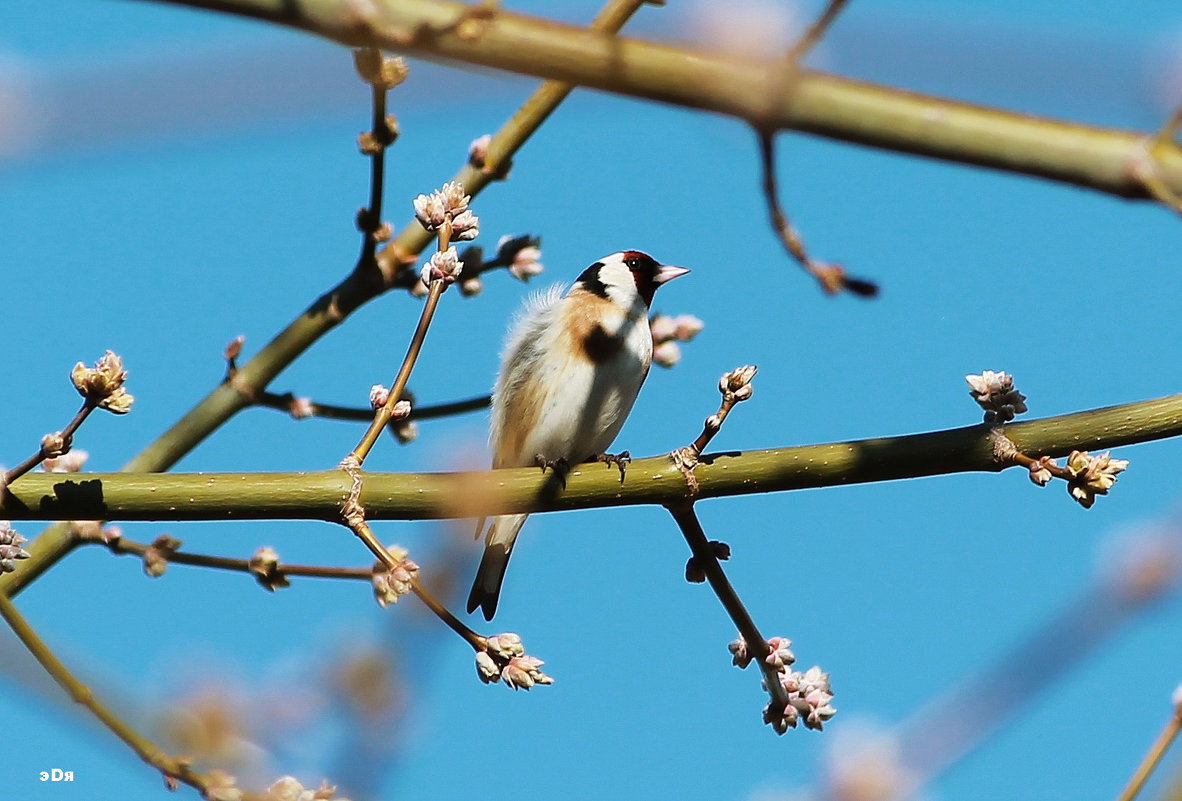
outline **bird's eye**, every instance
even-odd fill
[[[640,260],[634,257],[626,260],[625,263],[627,267],[632,270],[637,270],[640,266]]]

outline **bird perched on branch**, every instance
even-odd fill
[[[650,368],[653,347],[648,318],[653,294],[659,286],[690,271],[683,268],[661,264],[643,252],[629,250],[611,254],[588,267],[564,295],[560,285],[529,299],[508,336],[492,398],[490,441],[494,468],[535,466],[553,470],[562,481],[570,465],[586,461],[602,461],[619,466],[622,481],[628,454],[610,455],[605,453],[622,427]],[[480,607],[486,619],[493,618],[509,557],[527,514],[493,517],[487,529],[485,550],[467,603],[468,613]],[[485,527],[483,518],[477,526],[477,537]]]

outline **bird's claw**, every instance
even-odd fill
[[[543,473],[548,469],[552,470],[554,474],[558,477],[564,489],[566,488],[566,477],[570,470],[569,460],[562,458],[551,460],[540,454],[535,455],[535,462],[541,469]]]
[[[594,461],[602,462],[606,464],[609,468],[614,465],[618,468],[620,476],[620,484],[624,483],[627,466],[631,461],[630,451],[623,451],[618,454],[611,454],[605,453],[599,454],[594,457]]]

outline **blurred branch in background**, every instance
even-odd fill
[[[354,116],[357,112],[357,81],[351,65],[338,46],[294,36],[281,41],[248,39],[238,42],[185,41],[161,50],[121,52],[99,62],[58,59],[35,61],[0,52],[5,68],[0,76],[0,165],[45,155],[137,146],[162,140],[185,141],[221,132],[254,128],[265,129],[333,115]],[[490,89],[504,98],[520,95],[529,82],[511,76],[478,81],[431,63],[415,63],[414,79],[399,89],[399,106],[428,106],[439,90],[461,103],[480,100]],[[77,136],[73,127],[85,120],[86,137]]]
[[[826,801],[888,801],[912,796],[937,779],[942,773],[974,751],[1002,726],[1021,717],[1038,696],[1047,692],[1069,671],[1139,616],[1177,590],[1182,567],[1182,526],[1176,518],[1121,536],[1113,537],[1102,551],[1094,579],[1081,593],[996,659],[935,698],[898,725],[850,744],[849,750],[833,753],[820,787],[809,797]]]
[[[160,50],[120,51],[99,62],[61,57],[37,59],[0,51],[0,168],[30,158],[156,142],[354,113],[355,80],[336,46],[295,34],[278,39],[184,40]],[[1162,31],[1152,41],[1114,30],[1106,36],[1026,25],[1005,26],[948,11],[944,17],[895,14],[868,5],[847,16],[825,39],[809,62],[849,76],[1046,114],[1062,115],[1106,125],[1153,129],[1182,99],[1182,30]],[[400,108],[428,107],[440,88],[458,102],[516,100],[531,84],[527,79],[483,69],[479,80],[436,64],[417,62],[411,81],[400,89]],[[632,29],[639,35],[710,44],[721,34],[708,2],[697,0],[682,14],[638,19]],[[784,4],[749,2],[726,9],[738,21],[757,14],[786,41],[793,36],[793,21],[784,14]],[[71,121],[85,120],[86,137],[74,136]]]

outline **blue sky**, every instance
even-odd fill
[[[410,602],[383,612],[363,585],[306,580],[267,596],[247,578],[175,566],[161,579],[147,580],[134,560],[83,548],[19,598],[21,609],[70,666],[145,729],[160,705],[212,686],[260,728],[279,713],[334,710],[330,677],[342,658],[368,646],[406,674],[406,711],[381,729],[395,740],[372,779],[381,797],[463,798],[508,787],[522,799],[640,794],[689,800],[771,798],[817,781],[828,754],[864,726],[896,724],[970,672],[985,668],[1080,595],[1146,521],[1165,519],[1177,506],[1176,441],[1119,449],[1133,463],[1112,494],[1085,512],[1057,485],[1038,490],[1017,470],[713,501],[698,506],[707,534],[733,546],[728,573],[765,632],[793,638],[801,669],[818,663],[832,674],[839,714],[823,733],[796,731],[778,739],[761,723],[758,678],[729,666],[730,623],[708,589],[681,580],[687,547],[664,511],[647,507],[535,516],[524,530],[493,631],[516,630],[559,681],[526,695],[478,684],[467,647],[424,621]],[[979,419],[962,377],[988,368],[1014,373],[1035,417],[1175,393],[1182,342],[1177,323],[1179,220],[1164,210],[1057,185],[785,134],[778,138],[783,199],[814,253],[882,283],[880,300],[826,299],[790,264],[765,224],[752,134],[732,120],[579,91],[518,156],[511,178],[476,200],[485,245],[510,232],[542,235],[546,272],[536,284],[572,279],[596,257],[632,246],[695,271],[660,292],[658,310],[699,315],[707,324],[674,370],[654,370],[617,444],[635,454],[661,454],[692,439],[717,402],[717,375],[744,362],[760,365],[754,398],[729,419],[715,446],[741,450],[967,426]],[[358,245],[351,218],[366,196],[366,166],[352,143],[369,115],[347,54],[315,39],[237,20],[152,5],[60,0],[12,8],[0,37],[2,87],[32,88],[1,119],[0,220],[9,389],[0,395],[0,460],[13,465],[76,409],[67,370],[112,348],[125,357],[137,405],[127,418],[94,417],[76,438],[94,470],[115,470],[221,380],[223,344],[244,333],[248,356],[350,268]],[[886,2],[854,2],[818,57],[827,68],[872,80],[1121,127],[1152,129],[1177,97],[1182,19],[1174,3]],[[1129,622],[1037,696],[1004,665],[987,703],[1013,708],[1010,723],[933,787],[936,797],[978,800],[1016,792],[1029,799],[1114,796],[1165,719],[1169,694],[1181,679],[1176,596]],[[6,638],[0,719],[20,740],[1,774],[19,798],[160,798],[160,779],[62,698]],[[401,228],[413,197],[453,174],[471,138],[496,128],[533,84],[415,64],[409,81],[390,96],[404,133],[390,155],[386,217]],[[391,381],[417,315],[417,301],[393,292],[363,308],[279,377],[273,387],[336,403],[364,403],[370,384]],[[529,287],[493,274],[479,298],[445,297],[411,386],[425,403],[473,396],[491,386],[504,327]],[[178,470],[320,470],[336,463],[361,433],[352,425],[246,410],[188,456]],[[243,557],[269,543],[288,561],[362,566],[369,561],[351,535],[326,523],[127,524],[126,534],[144,541],[169,531],[193,550]],[[485,414],[423,424],[420,440],[404,448],[383,440],[368,464],[374,470],[442,470],[484,465]],[[341,754],[359,729],[319,714],[264,737],[277,753],[265,771],[344,781]],[[451,530],[442,523],[382,523],[380,537],[407,545],[429,572]],[[692,7],[642,10],[640,34],[685,38]],[[512,8],[589,19],[593,3],[511,3]],[[39,784],[38,771],[71,768],[79,778],[70,789]]]

